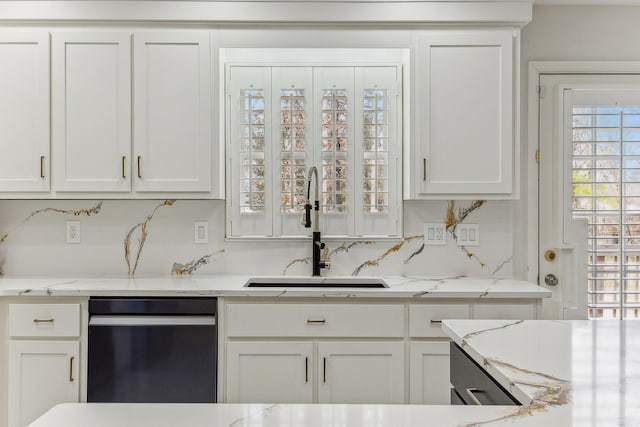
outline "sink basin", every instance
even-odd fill
[[[284,277],[275,277],[273,278],[253,278],[248,280],[244,287],[267,288],[307,287],[326,288],[388,288],[388,286],[382,279],[372,278],[353,278],[349,277],[343,278],[319,277],[300,278]]]

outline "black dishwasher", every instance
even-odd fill
[[[213,298],[90,298],[89,303],[87,402],[175,403],[205,403],[216,402],[217,343],[216,320],[217,300]]]

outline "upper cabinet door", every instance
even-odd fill
[[[49,33],[0,33],[0,114],[0,179],[0,192],[11,191],[48,191],[50,183],[49,172]]]
[[[52,35],[52,82],[54,177],[54,190],[59,191],[130,191],[131,131],[131,88],[130,35],[125,33],[79,33],[56,33]]]
[[[421,38],[421,71],[418,78],[422,86],[419,117],[420,128],[419,157],[412,160],[419,194],[438,197],[447,195],[475,197],[488,194],[509,196],[514,189],[514,123],[516,119],[514,108],[514,31],[510,29],[500,30],[453,31],[434,31],[423,34]]]
[[[166,32],[162,33],[138,33],[134,35],[134,101],[135,191],[190,191],[207,192],[211,190],[211,70],[209,32]]]

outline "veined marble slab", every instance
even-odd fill
[[[640,322],[632,320],[565,321],[553,320],[524,321],[510,320],[443,320],[443,330],[499,383],[527,406],[514,410],[511,419],[518,420],[529,418],[536,419],[543,415],[551,415],[556,423],[547,425],[541,421],[539,425],[568,426],[640,426],[640,405],[637,400],[640,395]]]
[[[0,278],[0,296],[33,295],[72,296],[216,296],[299,297],[424,298],[546,298],[551,296],[551,291],[529,282],[507,279],[477,279],[464,277],[444,278],[389,276],[373,277],[387,281],[389,288],[323,288],[321,284],[316,287],[249,288],[243,287],[250,278],[273,278],[278,276],[214,275],[208,275],[183,277],[111,278]],[[357,280],[364,280],[364,276],[358,276]],[[280,276],[289,279],[297,276]],[[309,277],[299,277],[303,280]]]
[[[499,419],[514,407],[499,406],[467,407],[462,406],[426,405],[296,404],[115,404],[85,403],[81,404],[64,404],[56,406],[29,426],[34,427],[111,427],[116,426],[139,427],[239,427],[243,426],[268,427],[417,427],[433,426],[442,427],[454,426],[467,427],[483,425],[486,420]],[[517,422],[518,426],[540,426],[536,420],[530,418]],[[489,426],[514,426],[512,421],[493,421]],[[546,426],[562,426],[548,422]]]

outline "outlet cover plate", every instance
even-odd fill
[[[446,227],[444,223],[424,223],[424,244],[427,246],[439,246],[446,245]]]
[[[194,226],[194,243],[199,244],[208,244],[209,238],[208,221],[195,221]]]
[[[457,242],[458,246],[479,246],[479,224],[459,224],[456,226],[456,230]]]
[[[66,244],[77,244],[81,243],[81,230],[80,221],[76,220],[71,220],[66,222]]]

